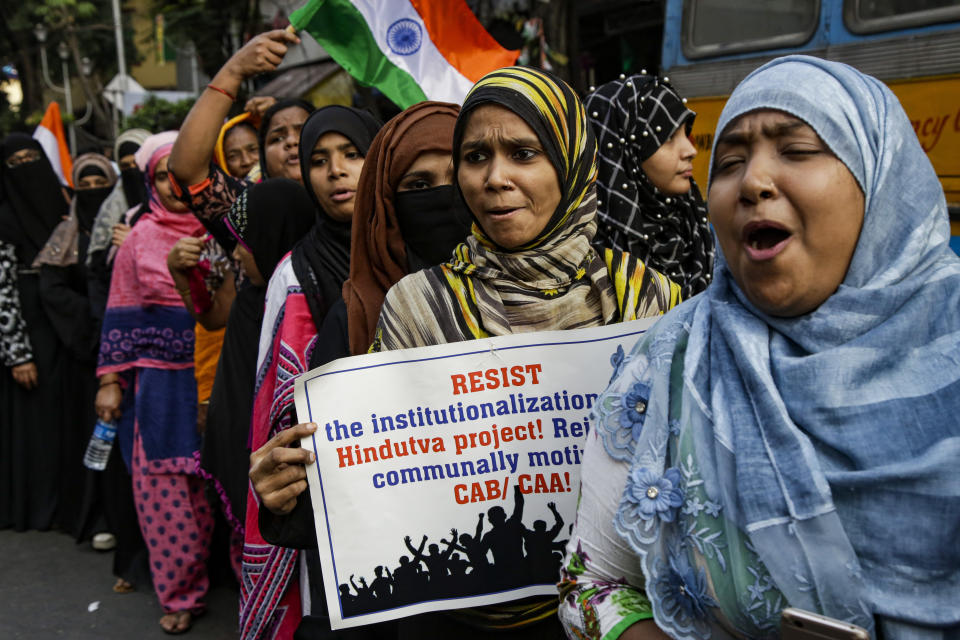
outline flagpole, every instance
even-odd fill
[[[68,127],[68,131],[70,151],[71,155],[76,155],[77,148],[76,141],[74,117],[72,99],[71,83],[68,65],[69,52],[66,44],[62,40],[58,48],[58,54],[61,59],[62,67],[62,73],[64,82],[65,104],[66,111],[69,116]]]
[[[115,138],[119,133],[120,121],[124,113],[124,101],[127,88],[125,53],[123,40],[121,16],[119,0],[112,0],[114,28],[118,60],[118,69],[120,77],[120,92],[118,98],[115,102],[114,134]]]

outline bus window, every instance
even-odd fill
[[[851,32],[860,34],[887,31],[911,27],[917,27],[960,19],[960,2],[956,0],[844,0],[844,23]]]
[[[684,54],[687,58],[698,58],[733,53],[802,45],[814,35],[819,19],[819,0],[684,0],[682,45]]]

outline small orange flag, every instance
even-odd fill
[[[58,175],[62,184],[72,186],[72,160],[64,132],[59,103],[54,101],[49,104],[41,121],[34,131],[33,136],[41,145],[55,171]]]

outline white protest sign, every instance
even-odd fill
[[[612,376],[611,358],[621,348],[628,353],[655,318],[604,327],[515,335],[345,358],[304,374],[296,381],[295,398],[299,419],[318,423],[318,432],[300,443],[315,452],[317,462],[307,467],[329,613],[333,628],[351,627],[433,611],[500,603],[530,596],[554,597],[563,549],[576,513],[580,465],[592,407]]]

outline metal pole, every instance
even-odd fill
[[[40,49],[42,73],[44,81],[50,89],[59,93],[64,93],[64,89],[54,84],[50,78],[46,54],[45,48],[43,44],[41,44]]]
[[[50,78],[46,54],[45,45],[47,37],[47,31],[44,23],[37,23],[34,28],[34,34],[40,45],[40,49],[42,73],[43,80],[50,89],[63,94],[63,89],[54,85]]]
[[[229,26],[229,31],[231,46],[231,53],[236,53],[240,47],[240,24],[235,19],[231,19]]]
[[[67,61],[64,59],[62,62],[62,71],[64,80],[65,102],[66,110],[70,118],[68,129],[71,156],[76,156],[76,139],[73,112],[71,88]]]
[[[114,123],[114,133],[115,137],[119,133],[120,121],[124,113],[124,101],[127,88],[125,55],[123,39],[120,6],[119,0],[112,0],[112,4],[115,36],[118,59],[118,71],[121,79],[120,88],[121,91],[119,97],[115,102],[116,115]]]
[[[200,92],[199,83],[199,69],[197,59],[197,49],[193,41],[188,42],[189,52],[189,58],[191,78],[192,89],[195,96],[198,96]]]

